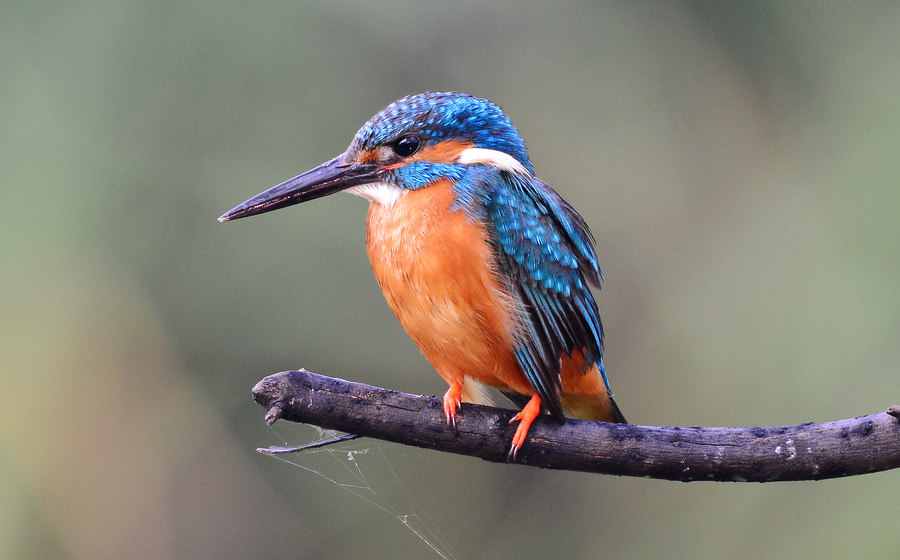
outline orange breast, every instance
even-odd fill
[[[496,388],[530,394],[533,390],[516,362],[513,350],[516,316],[522,312],[500,284],[494,271],[494,259],[484,226],[471,220],[461,211],[451,211],[454,195],[449,181],[439,181],[425,188],[406,192],[390,207],[371,202],[367,225],[367,250],[375,276],[388,302],[401,324],[439,374],[449,383],[464,382],[467,377]]]

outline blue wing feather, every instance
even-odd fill
[[[588,285],[600,286],[601,275],[593,245],[593,237],[587,225],[578,213],[544,182],[536,178],[497,172],[489,178],[490,188],[477,190],[487,196],[484,201],[484,218],[491,229],[497,251],[500,271],[510,288],[521,301],[530,320],[517,342],[516,356],[527,377],[549,411],[560,420],[564,418],[559,396],[561,385],[559,374],[560,359],[578,349],[585,355],[587,365],[597,363],[606,382],[602,359],[603,332],[595,301]],[[477,181],[484,187],[486,176]]]

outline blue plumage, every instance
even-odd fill
[[[597,363],[608,389],[608,383],[602,363],[603,332],[595,301],[588,284],[599,286],[600,274],[590,232],[581,217],[540,179],[508,175],[493,187],[487,211],[489,219],[488,225],[494,233],[500,267],[528,311],[531,320],[527,334],[518,341],[517,356],[521,367],[551,413],[561,419],[563,414],[559,401],[559,359],[577,350],[584,354],[586,365]]]

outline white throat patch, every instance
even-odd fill
[[[405,191],[399,187],[382,182],[372,183],[352,187],[346,190],[348,193],[363,197],[371,202],[377,203],[389,208],[397,201]]]
[[[458,163],[467,164],[480,163],[490,165],[498,168],[502,170],[527,176],[531,176],[527,169],[516,159],[512,156],[506,153],[495,150],[474,147],[465,149],[459,154]]]

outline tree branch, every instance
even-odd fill
[[[886,412],[826,423],[808,423],[792,426],[734,428],[668,427],[641,426],[570,420],[561,426],[544,414],[533,423],[527,441],[518,454],[517,463],[536,467],[684,481],[745,481],[760,482],[823,479],[871,473],[900,467],[900,409],[892,407]],[[463,403],[456,432],[446,424],[440,399],[406,394],[302,371],[281,372],[261,380],[253,390],[254,399],[269,411],[265,420],[270,425],[280,418],[415,446],[477,457],[494,462],[505,462],[514,426],[507,425],[515,411]]]

